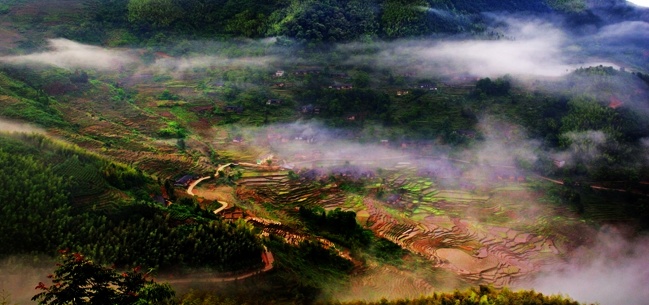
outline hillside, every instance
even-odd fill
[[[563,12],[578,12],[587,9],[586,3],[581,0],[561,1],[516,1],[432,1],[414,0],[302,1],[266,1],[261,5],[257,2],[193,0],[195,1],[143,0],[136,1],[120,0],[103,1],[97,0],[64,0],[48,1],[46,5],[30,0],[12,0],[3,5],[1,17],[13,25],[1,33],[16,46],[30,48],[29,44],[21,45],[23,34],[47,34],[90,43],[101,43],[109,45],[133,45],[144,39],[152,42],[165,38],[155,34],[162,30],[169,35],[188,35],[196,38],[217,37],[243,37],[256,38],[282,35],[305,42],[334,42],[349,41],[365,37],[398,38],[429,35],[437,33],[477,33],[483,30],[481,12],[532,12],[536,13]],[[55,17],[42,19],[44,15]]]
[[[649,135],[649,60],[645,43],[649,35],[646,10],[613,1],[353,1],[61,0],[52,1],[14,0],[0,4],[0,185],[2,258],[54,256],[64,248],[121,271],[140,266],[153,272],[157,281],[169,283],[178,293],[178,303],[294,303],[379,302],[383,299],[446,304],[452,298],[468,304],[529,298],[544,304],[574,304],[569,298],[543,296],[566,292],[578,301],[617,304],[623,300],[639,303],[648,296],[637,287],[649,220],[649,161],[646,157]],[[614,284],[594,282],[585,295],[579,288],[594,272],[623,278]],[[2,280],[22,278],[15,267]],[[612,285],[619,293],[609,297],[602,285]],[[510,292],[510,287],[533,289],[543,292]],[[32,296],[16,295],[20,303]]]

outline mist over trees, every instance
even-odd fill
[[[138,266],[191,277],[198,270],[200,281],[234,280],[222,293],[191,292],[177,299],[180,304],[257,303],[310,303],[361,290],[391,287],[410,296],[429,294],[429,298],[399,300],[394,303],[468,304],[517,303],[577,304],[566,298],[477,285],[492,282],[505,286],[528,277],[589,245],[589,230],[603,223],[627,224],[635,235],[649,227],[649,144],[647,50],[643,39],[649,36],[649,18],[621,1],[542,0],[323,0],[78,0],[14,0],[0,6],[0,18],[8,18],[0,34],[0,109],[0,116],[37,124],[38,129],[0,120],[0,258],[28,255],[56,256],[57,249],[65,252],[53,286],[42,284],[36,299],[44,304],[63,303],[75,278],[99,283],[91,288],[80,284],[80,297],[95,303],[120,303],[150,285],[139,272],[120,275],[113,271]],[[435,293],[447,284],[451,289],[473,285],[473,289],[446,294]],[[387,278],[380,287],[372,277],[380,272]],[[190,192],[199,177],[201,198]]]

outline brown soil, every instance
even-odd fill
[[[193,191],[196,196],[206,198],[204,199],[212,200],[230,202],[228,203],[236,202],[236,198],[234,196],[235,191],[234,187],[221,185],[217,186],[210,182],[214,181],[205,181],[197,186]]]

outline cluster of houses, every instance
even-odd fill
[[[303,114],[311,114],[316,115],[320,113],[321,109],[321,107],[319,106],[315,106],[311,104],[309,104],[301,107],[300,112]]]
[[[244,107],[240,105],[227,105],[222,109],[227,112],[242,113],[244,109]]]
[[[357,166],[351,165],[347,165],[343,166],[339,166],[326,169],[319,167],[315,166],[311,168],[301,168],[297,170],[297,174],[301,180],[318,181],[328,180],[331,176],[335,176],[340,178],[351,179],[355,180],[360,179],[374,178],[376,175],[373,171],[361,168]]]
[[[291,73],[294,75],[300,76],[313,75],[318,75],[322,73],[323,72],[319,69],[299,69],[301,70],[296,70]],[[342,72],[333,72],[328,74],[330,77],[344,79],[349,78],[349,74]],[[273,75],[276,77],[283,77],[287,74],[285,70],[277,70]]]
[[[282,104],[282,100],[280,99],[269,99],[266,101],[266,105],[280,105]]]
[[[500,169],[494,169],[491,174],[491,177],[490,177],[492,181],[497,181],[520,182],[524,182],[527,180],[526,176],[514,169],[498,168]]]
[[[329,89],[342,90],[349,90],[353,89],[353,85],[351,84],[333,84],[328,87]]]
[[[433,83],[422,83],[424,84],[420,84],[414,87],[418,88],[417,89],[433,91],[437,91],[438,89],[437,85]]]
[[[276,70],[272,75],[276,78],[283,78],[289,76],[295,76],[318,75],[325,74],[331,78],[332,84],[324,84],[324,88],[332,90],[351,90],[355,88],[353,84],[344,82],[351,77],[346,72],[332,72],[316,67],[302,67],[302,69],[288,71],[284,70]],[[421,90],[432,91],[438,91],[437,83],[428,81],[417,82],[417,85],[406,86],[405,89],[396,90],[396,96],[405,96],[410,94],[414,91],[416,92]],[[309,105],[300,106],[297,110],[301,115],[319,115],[323,110],[322,106]],[[240,114],[244,112],[244,105],[226,105],[221,107],[222,112]],[[206,114],[214,112],[215,106],[199,106],[192,108],[193,112],[200,114]],[[282,99],[276,98],[267,98],[262,104],[269,106],[278,106],[287,104]],[[350,121],[358,121],[363,120],[363,114],[355,113],[346,113],[343,119]],[[271,82],[270,86],[277,89],[281,89],[286,88],[288,84],[282,80],[278,79],[274,82]],[[223,82],[213,82],[212,86],[223,86]],[[468,133],[465,136],[460,130],[460,135],[472,138],[475,136]],[[403,75],[407,77],[414,76],[418,73],[407,73]],[[611,107],[618,107],[618,103],[611,103]],[[468,79],[468,76],[464,77]]]
[[[196,113],[199,114],[206,114],[214,112],[215,106],[211,105],[206,105],[204,106],[199,106],[191,108],[191,111]]]

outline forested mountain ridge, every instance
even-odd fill
[[[197,38],[232,37],[257,38],[283,36],[306,43],[335,42],[345,42],[357,39],[378,38],[390,39],[439,34],[468,33],[473,34],[480,33],[485,30],[483,12],[505,12],[535,15],[556,12],[566,14],[577,23],[597,17],[600,22],[606,21],[593,15],[592,11],[602,7],[602,3],[593,4],[583,0],[488,1],[440,0],[364,0],[342,1],[333,0],[319,1],[252,1],[198,0],[179,1],[173,0],[55,0],[39,9],[32,0],[13,0],[3,5],[0,18],[16,19],[27,27],[47,24],[37,16],[47,12],[36,13],[40,9],[54,11],[61,10],[55,4],[59,2],[67,7],[67,12],[54,13],[76,22],[56,25],[52,28],[42,28],[59,37],[65,37],[86,42],[113,45],[133,45],[144,39],[154,43],[165,37],[160,31],[174,35],[183,35]],[[613,0],[604,5],[623,7],[615,14],[628,16],[637,13],[630,7],[621,6]]]

